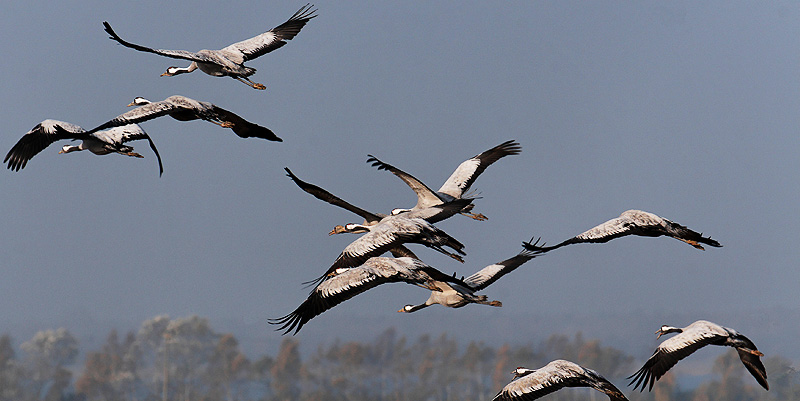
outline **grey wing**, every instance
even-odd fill
[[[285,330],[283,334],[294,331],[294,335],[311,319],[341,303],[357,295],[386,282],[398,281],[390,275],[377,274],[371,267],[366,264],[355,268],[351,269],[325,280],[316,287],[302,304],[292,312],[280,318],[270,319],[269,323],[282,325],[276,330]]]
[[[475,291],[485,288],[503,276],[513,271],[517,268],[531,259],[537,256],[536,252],[524,250],[513,257],[497,263],[487,266],[466,278],[464,282]]]
[[[627,385],[635,384],[633,388],[634,390],[641,385],[641,392],[648,386],[648,392],[652,390],[654,383],[679,361],[695,352],[697,350],[709,344],[719,341],[728,335],[717,332],[697,330],[688,330],[666,340],[659,345],[653,354],[637,372],[627,378],[632,381]]]
[[[464,192],[468,190],[480,174],[490,165],[501,158],[506,156],[519,154],[521,150],[520,144],[513,140],[509,140],[472,158],[461,163],[446,181],[438,191],[456,198],[460,198]]]
[[[438,222],[469,209],[472,204],[473,199],[467,198],[462,199],[455,199],[451,201],[442,203],[428,207],[407,212],[403,215],[410,218],[420,218],[432,223]]]
[[[215,105],[211,105],[213,112],[217,115],[220,120],[234,124],[231,128],[240,138],[256,137],[273,141],[282,142],[282,139],[276,136],[272,130],[250,122],[232,112],[229,111]]]
[[[96,132],[93,135],[99,138],[105,137],[116,143],[124,143],[137,140],[146,139],[148,142],[151,149],[157,158],[160,176],[163,174],[163,167],[162,160],[156,146],[149,135],[137,124],[130,124],[128,125],[113,127],[105,131]],[[109,142],[108,140],[104,140],[104,142]]]
[[[526,249],[540,253],[545,253],[569,244],[586,243],[604,243],[616,238],[632,234],[647,235],[649,231],[646,231],[634,221],[624,215],[608,221],[594,227],[574,237],[570,238],[552,246],[540,246],[525,241],[523,245]]]
[[[671,221],[667,219],[663,219],[666,231],[672,236],[685,241],[700,249],[703,247],[696,244],[692,244],[692,242],[697,242],[709,245],[715,247],[722,247],[722,245],[717,241],[709,237],[705,237],[700,233],[690,229],[687,227]]]
[[[181,108],[170,102],[164,101],[159,101],[140,106],[120,115],[109,121],[87,132],[93,133],[103,129],[107,129],[113,127],[121,126],[143,122],[162,116],[167,115]]]
[[[590,242],[599,243],[606,242],[616,238],[628,235],[637,234],[641,232],[643,226],[638,222],[624,215],[617,218],[607,221],[580,234],[564,242],[575,243]]]
[[[419,284],[429,281],[429,277],[417,273],[417,269],[428,266],[416,259],[406,258],[395,259],[389,258],[377,257],[369,259],[357,267],[349,269],[324,281],[312,291],[308,298],[292,313],[277,319],[270,319],[270,323],[283,325],[277,330],[285,330],[284,335],[294,330],[295,334],[312,318],[337,305],[359,294],[384,283],[405,281],[404,282]]]
[[[346,246],[325,274],[312,281],[304,284],[316,284],[322,281],[328,276],[338,269],[359,266],[372,257],[378,256],[395,248],[419,235],[419,231],[414,231],[415,226],[411,225],[404,225],[400,226],[387,224],[377,224],[373,230],[363,235]]]
[[[356,267],[360,265],[370,258],[378,256],[386,252],[391,251],[397,252],[397,248],[403,241],[398,241],[396,237],[383,233],[376,235],[372,232],[368,232],[357,239],[347,246],[340,254],[328,270],[322,275],[313,280],[305,282],[302,284],[318,286],[339,269]],[[400,250],[401,254],[404,251]]]
[[[401,244],[414,235],[413,233],[395,231],[393,230],[379,230],[381,229],[368,232],[349,244],[342,252],[328,272],[329,273],[339,268],[350,267],[359,265],[371,257],[379,255]]]
[[[189,51],[179,50],[155,49],[131,43],[120,38],[111,27],[108,22],[104,21],[103,23],[105,31],[110,35],[110,39],[114,40],[126,47],[145,52],[148,52],[161,55],[167,57],[178,59],[183,59],[192,61],[213,63],[216,61],[203,54]]]
[[[419,209],[433,206],[445,202],[439,195],[413,176],[387,163],[381,161],[372,155],[369,155],[367,162],[381,170],[386,170],[394,174],[408,185],[416,194],[418,198],[418,202],[414,209]]]
[[[402,245],[393,248],[389,250],[393,257],[398,258],[403,257],[407,257],[417,259],[419,259],[411,250],[406,247]]]
[[[494,400],[535,400],[565,387],[590,387],[607,394],[612,401],[623,401],[628,399],[614,385],[596,372],[569,361],[561,360],[556,360],[543,367],[510,383],[496,396]]]
[[[564,373],[555,371],[549,363],[545,367],[538,369],[534,372],[514,380],[507,385],[494,397],[493,401],[512,401],[534,400],[557,391],[567,386],[570,382],[575,381],[575,378],[568,377]]]
[[[64,139],[83,139],[89,136],[84,129],[77,125],[66,122],[55,120],[44,120],[29,131],[12,147],[4,158],[3,163],[9,162],[7,168],[13,171],[18,171],[26,166],[28,161],[51,144],[56,141]]]
[[[241,55],[242,59],[239,63],[250,60],[277,49],[286,44],[286,40],[290,40],[296,36],[309,20],[315,17],[316,10],[311,10],[312,6],[308,4],[299,9],[289,20],[269,31],[249,39],[232,44],[221,50],[228,53],[236,53]]]
[[[295,176],[289,168],[284,168],[288,175],[300,188],[318,199],[339,207],[343,208],[356,214],[364,218],[366,222],[375,223],[381,220],[382,216],[370,212],[360,208],[345,201],[322,188],[304,181]]]
[[[766,370],[759,356],[750,353],[737,348],[737,352],[741,361],[746,368],[762,387],[769,391],[769,386],[767,380],[767,375]],[[755,345],[751,349],[756,350]]]
[[[128,124],[128,125],[113,127],[107,130],[94,133],[93,135],[104,142],[120,144],[136,140],[149,138],[144,130],[137,124]]]

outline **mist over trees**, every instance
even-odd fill
[[[97,350],[83,350],[83,361],[77,361],[80,350],[78,340],[65,329],[42,331],[20,345],[20,353],[15,352],[12,339],[7,335],[0,336],[0,401],[69,400],[93,401],[174,400],[184,401],[221,400],[330,400],[334,401],[379,400],[403,401],[408,400],[490,400],[512,377],[511,371],[518,366],[538,368],[555,359],[566,359],[598,371],[622,389],[631,400],[671,401],[785,400],[800,399],[800,375],[789,360],[778,355],[770,355],[763,360],[769,375],[770,391],[764,391],[747,373],[733,348],[723,352],[708,369],[709,379],[693,388],[682,388],[671,371],[654,385],[653,392],[635,392],[626,387],[626,379],[649,355],[633,356],[578,333],[573,335],[555,334],[537,344],[486,344],[482,342],[460,343],[457,338],[425,334],[413,339],[401,336],[391,327],[370,342],[336,340],[300,354],[301,343],[294,337],[285,337],[275,355],[257,355],[254,360],[243,354],[234,334],[215,332],[207,319],[196,316],[175,319],[159,316],[143,322],[138,332],[121,335],[114,329],[107,335],[105,343]],[[547,396],[549,400],[594,400],[606,398],[591,390],[583,388],[563,390]]]

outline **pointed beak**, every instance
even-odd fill
[[[63,151],[63,149],[59,151],[58,154],[62,154],[66,152]]]
[[[163,73],[160,75],[161,77],[169,75],[168,72],[164,72],[166,73]]]
[[[130,103],[125,107],[131,107],[135,105],[135,102],[132,102]]]

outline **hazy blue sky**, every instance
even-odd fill
[[[265,321],[292,311],[308,295],[301,282],[317,277],[355,236],[327,236],[332,226],[361,219],[307,196],[286,177],[282,168],[376,213],[414,205],[415,197],[401,181],[364,163],[371,153],[437,188],[461,161],[511,138],[523,144],[523,154],[499,160],[474,185],[483,195],[474,209],[490,217],[485,223],[458,216],[437,225],[467,245],[464,266],[420,246],[413,248],[426,263],[464,275],[518,253],[521,242],[536,235],[553,244],[633,208],[650,211],[709,235],[725,246],[701,252],[672,239],[623,238],[604,245],[574,245],[536,259],[483,291],[504,308],[470,306],[456,311],[436,306],[412,315],[395,313],[403,304],[424,302],[427,291],[398,283],[369,291],[312,320],[297,336],[302,340],[367,338],[393,325],[410,334],[447,332],[465,338],[525,341],[565,330],[619,344],[622,336],[642,347],[626,350],[645,359],[655,342],[653,332],[663,323],[683,326],[700,317],[737,328],[759,344],[785,344],[784,330],[797,333],[800,279],[798,239],[800,88],[800,6],[795,2],[508,2],[465,5],[461,2],[317,2],[318,14],[288,46],[250,62],[267,91],[255,91],[229,78],[213,78],[199,72],[170,78],[158,76],[169,66],[189,64],[118,46],[103,33],[101,21],[108,20],[121,37],[139,44],[168,49],[217,49],[280,25],[304,2],[183,2],[184,7],[161,1],[6,2],[0,8],[3,134],[0,143],[2,155],[36,123],[51,117],[91,128],[121,113],[136,95],[158,101],[175,93],[214,103],[275,131],[284,143],[238,138],[232,132],[204,122],[181,123],[165,117],[142,124],[161,150],[166,173],[159,179],[155,159],[145,143],[134,144],[146,159],[84,154],[57,155],[60,143],[37,155],[22,172],[0,171],[0,212],[5,219],[0,235],[2,331],[23,342],[36,331],[63,326],[75,332],[104,335],[113,327],[126,331],[159,314],[208,316],[217,330],[239,333],[252,351],[272,351],[281,338]],[[765,354],[798,354],[796,350],[767,348]]]

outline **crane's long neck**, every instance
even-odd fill
[[[166,72],[160,76],[172,76],[192,72],[198,68],[197,62],[193,62],[187,67],[175,67],[173,66],[168,68]]]
[[[82,141],[78,146],[72,145],[64,145],[59,153],[60,154],[73,152],[77,151],[81,151],[87,149],[87,148]]]
[[[680,333],[684,331],[682,330],[684,329],[675,327],[664,325],[656,332],[658,334],[657,339],[661,337],[660,336],[671,333]]]
[[[414,305],[406,305],[401,309],[397,312],[410,313],[417,311],[431,305],[428,303],[422,303],[424,304]]]
[[[522,377],[535,372],[535,370],[529,369],[522,367],[518,367],[513,371],[511,372],[515,375],[514,376],[512,380],[517,378]]]

